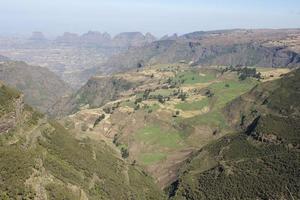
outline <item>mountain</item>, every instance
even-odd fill
[[[12,61],[8,61],[0,64],[0,79],[8,85],[17,88],[24,93],[24,99],[26,103],[34,107],[43,112],[46,112],[49,107],[53,105],[56,101],[62,97],[71,93],[72,91],[70,87],[65,83],[56,75],[48,70],[48,69],[36,66],[27,65],[27,64],[23,62]]]
[[[47,40],[43,33],[41,32],[33,32],[30,38],[29,39],[33,41],[40,42],[42,42]]]
[[[162,64],[182,62],[190,63],[192,65],[212,66],[216,65],[223,66],[238,66],[236,65],[249,66],[280,67],[293,67],[300,66],[300,51],[296,47],[299,40],[300,31],[296,29],[294,30],[230,30],[202,32],[195,32],[178,37],[178,36],[170,38],[166,37],[152,43],[139,47],[131,48],[126,52],[113,56],[106,62],[97,67],[98,73],[102,73],[119,71],[123,71],[128,69],[137,68],[137,66],[144,66],[156,64]]]
[[[96,199],[164,199],[164,195],[155,185],[152,179],[139,167],[126,163],[113,148],[108,145],[105,141],[80,132],[71,132],[66,129],[59,123],[55,121],[49,121],[30,107],[24,104],[22,100],[22,94],[2,84],[0,84],[0,153],[1,161],[0,166],[1,172],[0,195],[1,199],[68,199],[66,200]]]
[[[80,36],[80,43],[84,45],[94,45],[109,46],[111,42],[111,36],[107,33],[103,33],[103,34],[99,32],[94,31],[90,31]]]
[[[119,34],[112,38],[108,33],[102,33],[95,31],[90,31],[86,33],[83,33],[85,34],[79,36],[79,35],[71,33],[66,33],[62,36],[57,37],[56,42],[56,43],[61,44],[65,44],[73,46],[92,46],[96,47],[117,48],[122,48],[126,49],[129,47],[143,46],[144,45],[152,42],[156,40],[156,39],[153,35],[149,33],[143,34],[139,32],[124,32]]]
[[[76,44],[80,41],[80,36],[74,33],[65,32],[62,36],[58,36],[55,41],[56,43],[63,44],[71,45]]]
[[[160,40],[177,40],[178,38],[178,36],[175,32],[174,34],[170,36],[168,35],[163,36]]]
[[[300,142],[300,114],[299,116],[300,105],[298,100],[300,96],[300,70],[298,69],[277,80],[263,83],[256,86],[253,89],[229,103],[224,109],[224,113],[231,126],[235,128],[237,133],[226,136],[201,149],[194,157],[187,162],[185,167],[182,168],[181,175],[177,181],[172,185],[170,192],[172,199],[270,199],[299,199],[299,173],[296,169],[300,168],[300,156],[299,152]]]
[[[152,35],[149,33],[148,33],[145,35],[139,32],[125,32],[119,34],[114,37],[112,42],[114,46],[124,46],[128,47],[135,46],[142,46],[148,43],[150,43],[156,40],[156,38]]]
[[[69,89],[57,76],[43,68],[31,66],[21,62],[7,61],[0,64],[0,92],[0,199],[163,199],[176,200],[205,199],[299,199],[300,137],[300,87],[299,50],[300,35],[298,29],[273,30],[264,29],[258,30],[233,29],[235,30],[200,31],[148,43],[142,42],[153,40],[152,34],[130,33],[123,33],[113,38],[104,33],[92,32],[76,37],[77,43],[57,44],[75,58],[80,54],[75,53],[77,48],[91,49],[97,53],[102,47],[92,46],[98,43],[110,45],[103,48],[128,50],[126,52],[113,56],[104,64],[89,68],[77,68],[84,71],[84,78],[91,77],[80,89],[73,93]],[[51,119],[31,108],[27,103],[41,108]],[[11,87],[15,86],[23,91],[24,95]],[[89,57],[92,51],[87,51],[84,55]],[[75,69],[69,66],[69,72]]]

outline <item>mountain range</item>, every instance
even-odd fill
[[[114,37],[106,33],[91,32],[81,35],[67,33],[53,40],[46,39],[42,33],[36,32],[24,43],[17,41],[19,48],[3,48],[0,53],[9,51],[11,56],[0,56],[0,199],[82,200],[111,199],[179,200],[206,199],[300,199],[300,193],[300,150],[300,29],[263,29],[255,30],[233,29],[235,30],[202,31],[181,35],[174,34],[157,40],[150,34],[144,35],[138,32],[122,33]],[[78,90],[70,87],[63,79],[67,74],[74,79],[70,82],[79,84]],[[29,53],[31,61],[46,62],[40,66],[22,61],[15,61],[15,56],[27,60]],[[49,57],[57,60],[48,62]],[[89,63],[87,68],[81,63]],[[56,63],[55,67],[48,64]]]

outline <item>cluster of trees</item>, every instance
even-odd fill
[[[241,80],[244,80],[249,77],[260,79],[261,79],[261,73],[259,72],[257,72],[256,68],[253,68],[243,67],[239,65],[235,66],[237,67],[229,66],[231,67],[227,67],[223,69],[222,70],[222,74],[228,71],[235,72],[237,72],[239,76],[240,81]]]
[[[127,146],[123,145],[121,145],[118,141],[119,135],[117,134],[114,135],[113,144],[114,144],[118,147],[121,147],[120,150],[122,158],[128,158],[129,156],[129,152]]]
[[[94,123],[93,127],[94,127],[100,123],[104,118],[105,120],[105,114],[103,114],[99,116]]]
[[[261,79],[261,73],[256,71],[256,68],[250,68],[244,67],[246,68],[242,68],[238,71],[239,77],[240,80],[244,80],[249,77],[258,78],[256,79]]]

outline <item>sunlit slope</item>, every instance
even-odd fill
[[[115,93],[115,101],[108,102],[102,106],[89,109],[83,104],[80,111],[63,119],[69,130],[76,130],[92,137],[103,137],[109,140],[129,162],[139,165],[154,177],[160,187],[164,188],[177,179],[179,170],[183,163],[201,148],[236,130],[232,127],[223,111],[227,104],[241,95],[247,92],[261,82],[257,78],[251,77],[241,80],[237,71],[225,67],[219,68],[212,68],[190,67],[184,64],[151,65],[147,69],[120,74],[113,76],[137,84],[132,88]],[[102,92],[94,94],[100,97]]]
[[[176,199],[262,199],[266,198],[279,199],[295,199],[299,198],[299,177],[300,157],[299,152],[300,138],[299,95],[300,71],[296,70],[277,80],[260,84],[247,93],[236,99],[227,105],[224,109],[225,115],[230,125],[236,128],[236,133],[224,137],[211,144],[204,147],[181,171],[182,174],[176,183],[174,183],[170,193]]]
[[[1,85],[0,92],[0,102],[1,114],[0,116],[1,128],[4,123],[8,123],[9,129],[1,129],[0,138],[0,159],[1,157],[0,170],[1,179],[0,188],[0,199],[68,199],[72,200],[79,199],[163,199],[162,193],[154,183],[154,181],[139,168],[128,164],[104,141],[93,139],[86,137],[82,137],[75,132],[70,132],[57,122],[53,121],[48,121],[40,114],[34,111],[28,106],[21,103],[16,103],[21,94],[13,90]],[[12,124],[8,119],[12,117],[15,119]],[[7,119],[8,113],[11,113]]]

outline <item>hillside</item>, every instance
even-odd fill
[[[41,115],[28,106],[23,104],[21,99],[22,95],[18,92],[1,84],[0,89],[0,106],[1,110],[0,115],[0,159],[1,157],[0,170],[1,179],[0,188],[0,199],[62,199],[66,200],[99,199],[163,199],[163,194],[154,184],[151,178],[140,168],[128,164],[120,158],[119,153],[109,146],[101,137],[95,138],[76,132],[70,132],[57,122],[53,121],[48,121]],[[15,119],[12,126],[10,119]],[[9,126],[9,129],[2,129]]]
[[[120,93],[136,87],[137,86],[142,84],[144,80],[140,80],[138,81],[129,79],[125,76],[115,75],[110,76],[97,76],[90,78],[88,82],[74,94],[61,99],[52,106],[48,111],[49,114],[53,116],[63,116],[74,113],[79,110],[83,107],[87,108],[100,107],[106,103],[118,99]]]
[[[56,101],[62,97],[71,93],[72,91],[70,87],[65,83],[56,75],[52,72],[47,69],[36,66],[27,65],[26,63],[22,62],[9,61],[7,62],[0,63],[0,79],[8,85],[17,88],[24,93],[24,102],[34,107],[43,112],[46,112],[49,107],[53,105]]]
[[[252,90],[230,102],[224,109],[225,116],[231,126],[235,128],[237,133],[231,134],[222,138],[217,141],[202,148],[186,165],[182,170],[180,178],[174,183],[170,193],[176,199],[290,199],[299,199],[299,171],[294,170],[300,168],[300,156],[299,152],[300,142],[300,134],[299,130],[300,120],[299,111],[300,71],[299,69],[286,75],[282,78],[274,81],[266,82],[255,87]]]
[[[140,47],[131,48],[126,52],[113,56],[106,62],[98,66],[98,73],[103,73],[119,71],[156,64],[163,64],[181,62],[185,62],[194,65],[212,66],[213,65],[228,66],[232,65],[274,67],[291,67],[300,66],[300,59],[298,46],[300,39],[299,30],[261,30],[233,30],[202,32],[196,32],[173,38],[168,38]]]
[[[178,63],[176,64],[156,65],[138,70],[106,77],[93,77],[80,91],[72,101],[76,102],[70,115],[63,118],[62,123],[66,124],[71,130],[82,131],[86,134],[101,135],[108,139],[122,154],[129,161],[143,167],[153,176],[160,187],[165,188],[178,178],[179,171],[185,161],[191,158],[198,150],[235,130],[226,119],[223,110],[226,104],[251,89],[262,81],[267,81],[280,78],[280,75],[289,72],[289,69],[276,69],[260,68],[261,77],[260,81],[255,78],[240,79],[237,72],[228,68],[206,67],[208,68],[191,67],[186,64]],[[56,108],[57,111],[65,110],[69,104],[63,104]],[[62,118],[67,113],[60,113]]]
[[[284,68],[243,68],[221,67],[191,67],[187,64],[175,63],[174,64],[156,65],[115,75],[94,77],[70,99],[75,104],[63,104],[57,110],[62,118],[58,121],[47,121],[43,116],[24,104],[20,93],[3,85],[0,90],[2,106],[0,121],[1,138],[0,155],[5,161],[0,166],[3,173],[4,183],[0,188],[3,197],[37,197],[44,200],[46,194],[51,199],[137,199],[241,199],[288,198],[292,196],[297,199],[299,195],[298,173],[295,169],[299,168],[299,99],[299,69],[294,71]],[[17,172],[17,180],[8,175],[13,171]],[[10,159],[10,154],[18,158],[18,163]]]

